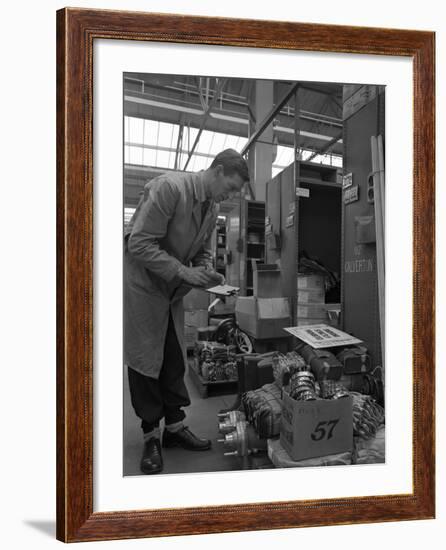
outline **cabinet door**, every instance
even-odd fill
[[[228,262],[226,266],[226,278],[227,284],[238,287],[240,287],[240,260],[241,256],[239,248],[240,230],[240,206],[236,206],[231,210],[227,216],[226,225],[226,253]]]
[[[374,216],[374,204],[368,201],[367,186],[368,176],[372,169],[370,137],[373,135],[384,134],[384,99],[379,96],[344,121],[344,145],[346,153],[344,159],[344,173],[353,173],[353,186],[358,186],[358,197],[356,201],[343,204],[343,299],[343,328],[366,342],[375,365],[381,363],[381,352],[378,298],[378,288],[376,258],[376,245],[373,238],[362,240],[357,230],[357,220]]]
[[[278,174],[275,178],[266,183],[266,196],[265,215],[267,224],[265,226],[265,263],[269,264],[273,264],[280,259],[280,248],[274,248],[274,244],[271,235],[276,235],[280,240],[281,232],[281,174]],[[268,230],[273,233],[268,234]]]
[[[281,266],[281,276],[282,296],[293,298],[296,296],[297,278],[297,240],[298,212],[295,202],[294,170],[292,165],[282,172],[281,185]]]

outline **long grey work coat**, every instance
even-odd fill
[[[144,375],[158,379],[163,361],[164,344],[168,325],[170,310],[174,323],[176,332],[185,360],[183,296],[191,289],[183,284],[177,273],[181,265],[212,265],[212,256],[210,248],[211,235],[215,227],[218,210],[216,203],[211,203],[203,220],[201,220],[201,205],[206,198],[201,173],[187,174],[177,172],[160,175],[147,183],[136,210],[125,232],[124,273],[124,358],[127,365]]]

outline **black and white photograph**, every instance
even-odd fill
[[[262,469],[361,465],[385,462],[385,246],[385,86],[371,83],[338,83],[230,78],[211,75],[124,73],[123,168],[123,302],[124,374],[123,476],[178,474]]]

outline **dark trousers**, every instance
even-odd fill
[[[160,374],[158,379],[143,375],[128,366],[128,377],[132,404],[136,414],[141,420],[141,426],[144,433],[148,433],[158,426],[164,416],[166,424],[170,424],[181,421],[185,418],[185,414],[181,407],[190,405],[190,399],[184,381],[185,367],[183,354],[177,338],[173,321],[170,314],[164,348],[164,357]]]

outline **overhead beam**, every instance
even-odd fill
[[[342,132],[336,136],[332,139],[319,151],[315,151],[306,161],[310,161],[318,155],[322,155],[327,153],[333,145],[342,140],[341,139],[343,134]]]
[[[246,144],[243,148],[241,152],[242,155],[247,154],[246,153],[268,126],[272,121],[276,115],[280,110],[288,101],[298,88],[300,84],[296,83],[290,88],[268,114],[258,127],[255,132],[251,135]]]
[[[198,133],[191,149],[185,164],[182,170],[186,170],[187,167],[201,136],[207,121],[212,110],[216,104],[219,96],[221,92],[227,81],[227,79],[223,79],[219,81],[212,99],[209,103],[208,107],[204,114]]]
[[[176,149],[174,165],[174,169],[177,170],[179,165],[179,157],[182,146],[183,133],[184,125],[180,122]]]

